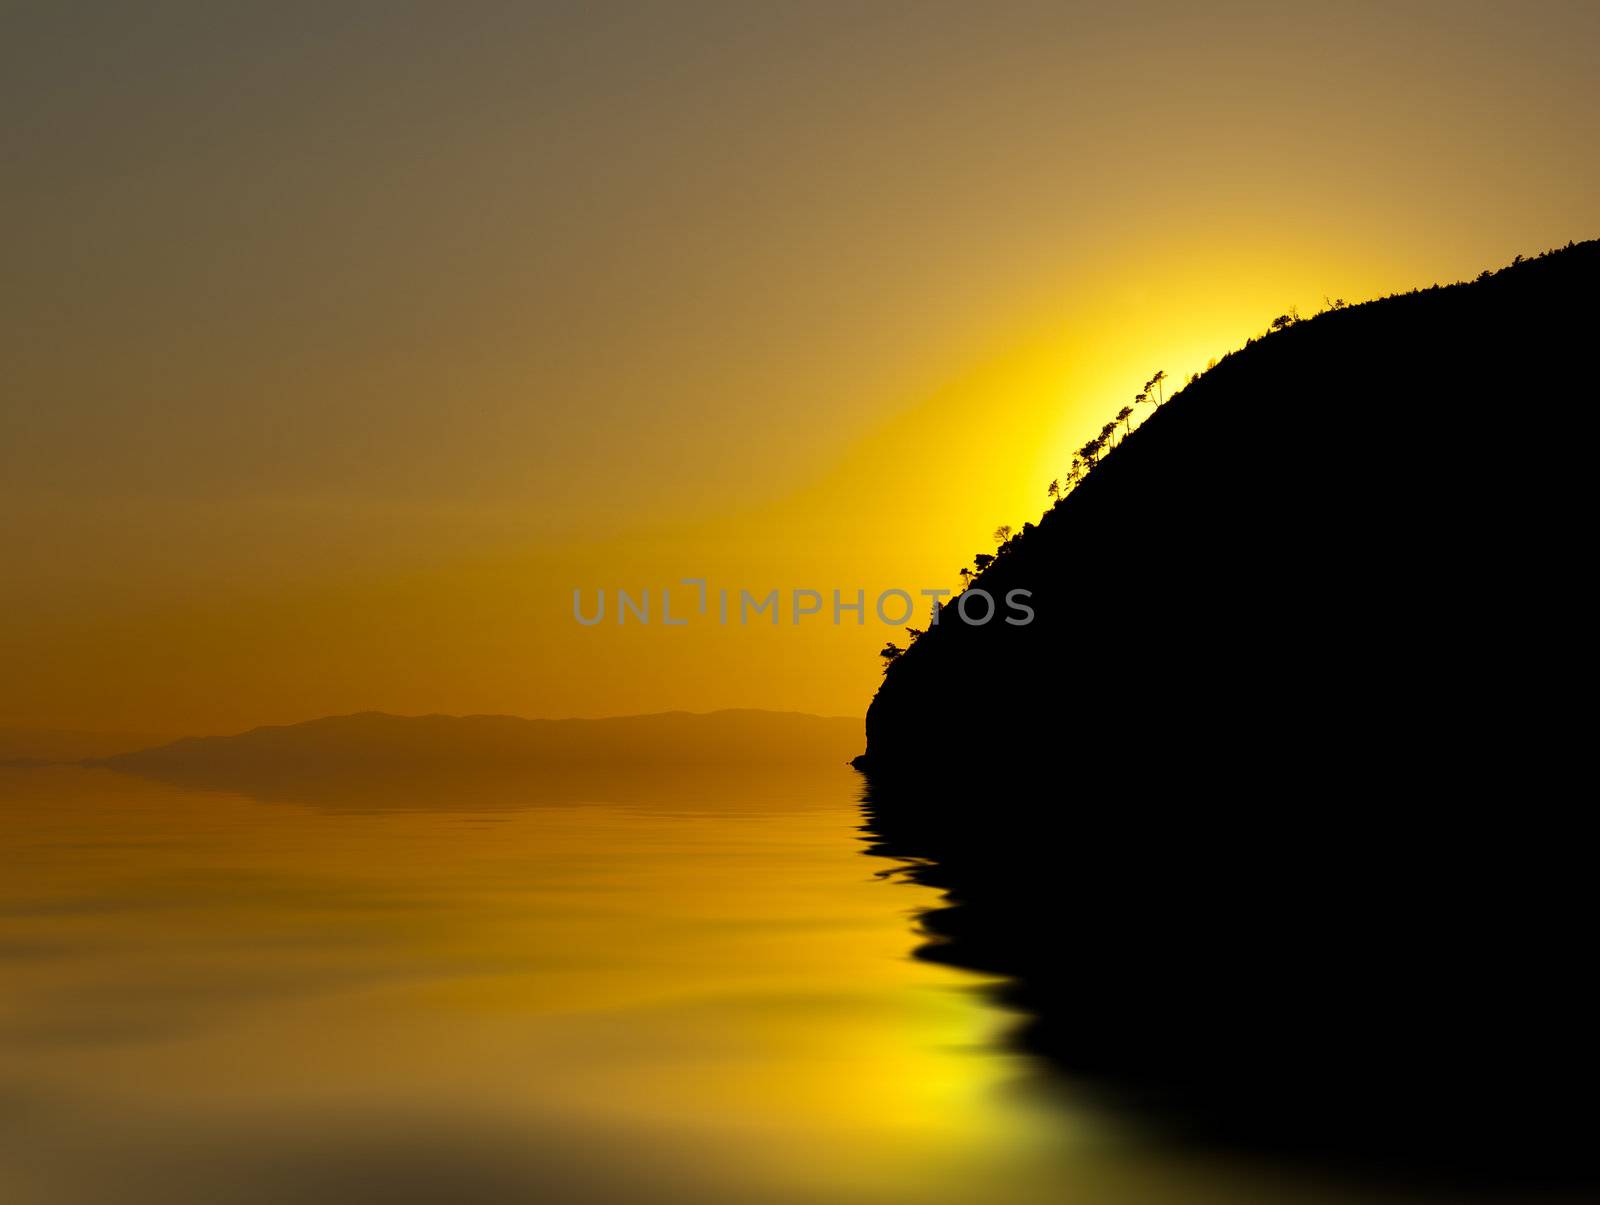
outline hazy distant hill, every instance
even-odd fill
[[[168,738],[154,733],[134,734],[45,729],[0,728],[0,763],[74,761],[89,758],[100,758],[147,747]]]
[[[678,712],[600,719],[539,720],[505,716],[397,716],[374,712],[324,718],[286,726],[262,727],[232,736],[190,738],[100,760],[99,765],[189,787],[240,792],[259,798],[347,808],[513,807],[548,801],[765,802],[792,792],[796,777],[848,777],[846,762],[861,740],[860,719],[750,710],[727,710],[705,714]]]
[[[547,720],[498,715],[450,716],[401,716],[372,712],[322,718],[285,726],[264,726],[231,736],[185,738],[169,744],[106,758],[105,765],[130,769],[288,759],[302,763],[387,761],[410,762],[447,760],[561,762],[596,760],[713,762],[844,757],[860,737],[860,719],[750,710],[726,710],[704,714],[674,712],[612,718]]]

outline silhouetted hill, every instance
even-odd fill
[[[1590,242],[1503,270],[1472,284],[1438,287],[1322,314],[1251,343],[1172,396],[1074,491],[1008,546],[976,583],[996,597],[1026,587],[1038,617],[1029,627],[964,625],[952,610],[892,666],[868,712],[866,765],[888,774],[942,763],[982,771],[1036,756],[1072,777],[1114,765],[1120,783],[1157,759],[1186,778],[1205,765],[1267,787],[1283,772],[1361,782],[1381,753],[1388,780],[1437,760],[1527,773],[1514,737],[1528,736],[1527,701],[1549,700],[1549,672],[1574,654],[1574,637],[1587,627],[1590,457],[1584,361],[1594,345],[1592,308],[1600,277],[1600,243]],[[1563,707],[1538,717],[1570,729]]]
[[[1599,1073],[1589,961],[1594,860],[1588,829],[1588,728],[1578,695],[1589,649],[1590,447],[1585,385],[1600,244],[1589,242],[1456,285],[1330,311],[1253,342],[1175,394],[976,580],[998,599],[1015,587],[1032,590],[1033,624],[966,626],[952,610],[890,667],[867,716],[868,819],[882,852],[923,861],[913,874],[948,893],[949,907],[927,917],[927,956],[1012,977],[1006,996],[1028,1016],[1018,1040],[1076,1081],[1179,1133],[1472,1182],[1594,1179],[1585,1102]]]
[[[861,738],[859,719],[749,710],[728,710],[704,714],[681,712],[597,719],[533,720],[509,716],[397,716],[372,712],[255,729],[238,735],[184,739],[151,749],[102,759],[95,764],[188,787],[235,791],[274,801],[293,801],[340,808],[518,807],[538,802],[672,800],[678,782],[683,803],[774,802],[793,794],[798,778],[837,773]]]

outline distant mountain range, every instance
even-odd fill
[[[703,714],[676,712],[597,719],[527,719],[511,716],[401,716],[372,712],[322,718],[291,725],[259,727],[237,735],[187,738],[150,748],[85,760],[89,764],[191,788],[231,791],[269,800],[358,809],[524,806],[533,801],[767,802],[792,790],[793,780],[821,776],[850,780],[846,762],[861,744],[861,719],[754,710],[725,710]]]
[[[738,761],[847,756],[860,742],[860,719],[753,710],[725,710],[702,714],[675,712],[596,719],[528,719],[505,715],[446,715],[400,716],[375,711],[322,718],[291,725],[258,727],[237,735],[186,738],[152,748],[107,756],[102,763],[124,769],[292,758],[298,762],[410,762],[467,759],[482,761]]]
[[[148,747],[169,739],[170,736],[151,733],[127,733],[9,727],[0,727],[0,765],[70,761],[103,757]]]

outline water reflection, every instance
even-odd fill
[[[762,812],[776,809],[833,808],[856,789],[858,776],[840,755],[811,765],[790,762],[677,765],[617,762],[575,762],[563,764],[476,764],[472,762],[417,762],[399,765],[330,763],[315,765],[285,760],[160,765],[127,773],[185,792],[215,792],[237,794],[266,803],[284,803],[338,812],[428,811],[485,814],[559,805],[600,803],[656,809],[673,807],[700,812]]]
[[[741,788],[726,775],[637,776],[619,803],[551,806],[461,784],[443,811],[400,793],[390,811],[252,798],[88,769],[0,770],[0,982],[0,1199],[9,1205],[413,1201],[731,1202],[969,1200],[982,1184],[1027,1201],[1033,1184],[1026,1124],[987,1103],[1011,1060],[982,1054],[998,1021],[956,974],[906,960],[903,926],[921,891],[883,884],[858,852],[854,773],[834,765],[762,784],[753,766]]]
[[[1086,1094],[1029,1094],[1030,1060],[1004,1040],[1016,1017],[990,1000],[996,979],[909,956],[909,928],[939,897],[862,854],[858,778],[839,767],[703,776],[683,766],[640,775],[615,793],[627,801],[550,802],[460,784],[436,810],[398,786],[390,807],[342,806],[334,794],[270,801],[85,768],[0,769],[0,1199],[8,1205],[351,1205],[415,1201],[737,1205],[1019,1205],[1136,1200],[1150,1205],[1376,1199],[1150,1141]],[[986,940],[944,947],[951,960],[1016,973],[1015,954]],[[1010,1004],[1059,1017],[1057,1002],[1010,989]],[[924,922],[961,936],[956,912]]]
[[[1032,1058],[1040,1086],[1123,1119],[1155,1151],[1197,1153],[1358,1193],[1400,1192],[1460,1197],[1589,1199],[1596,1184],[1587,1096],[1596,1072],[1593,984],[1587,968],[1588,880],[1572,823],[1526,809],[1516,820],[1336,803],[1287,806],[1057,804],[1037,796],[1037,783],[1004,784],[992,777],[975,797],[877,782],[864,798],[873,852],[908,866],[903,875],[945,897],[920,916],[920,959],[998,976],[991,999],[1017,1014],[1008,1042]]]

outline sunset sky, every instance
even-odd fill
[[[1287,311],[1473,276],[1516,256],[1599,234],[1600,7],[1591,3],[589,5],[173,2],[0,3],[0,151],[5,163],[0,391],[0,725],[201,734],[365,709],[563,716],[745,706],[860,715],[876,687],[884,626],[576,625],[572,589],[660,588],[694,575],[736,590],[950,587],[997,524],[1035,519],[1074,449],[1161,367],[1177,383]]]

